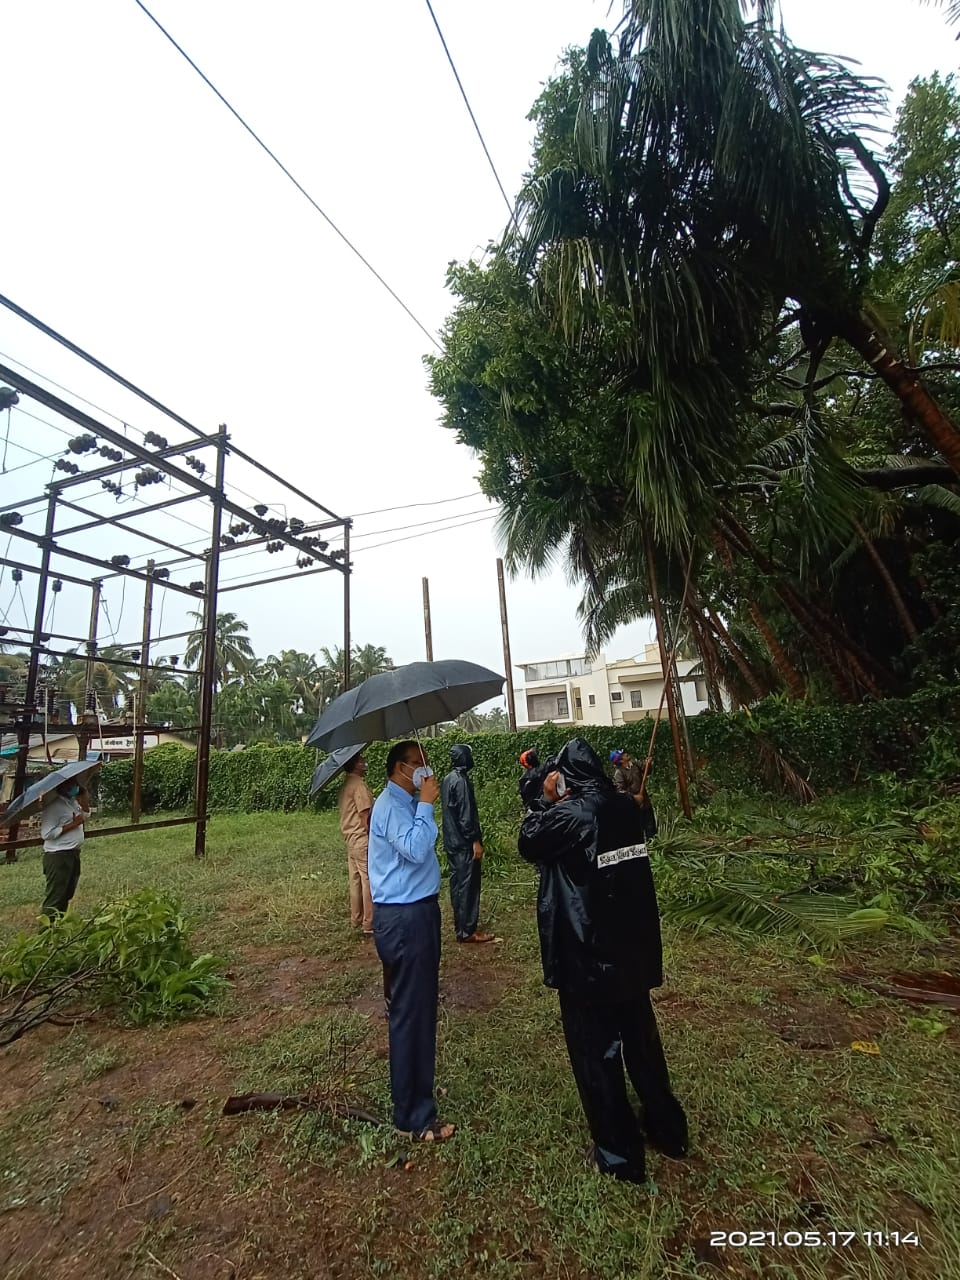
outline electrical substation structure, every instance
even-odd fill
[[[57,418],[45,425],[72,437],[62,454],[41,457],[52,465],[52,478],[42,493],[12,501],[6,475],[0,477],[0,539],[7,539],[2,565],[24,603],[24,628],[5,620],[0,632],[3,646],[26,654],[25,674],[17,681],[0,674],[0,729],[16,745],[13,798],[25,790],[31,742],[69,734],[77,739],[77,759],[87,759],[91,742],[118,735],[133,740],[133,782],[129,823],[87,829],[87,839],[158,827],[194,824],[196,857],[205,856],[210,753],[215,731],[218,604],[226,593],[332,572],[342,575],[344,689],[350,682],[350,518],[341,517],[232,443],[225,424],[206,434],[1,294],[0,305],[137,398],[163,430],[136,433],[105,410],[92,415],[0,359],[0,413],[9,413],[24,401]],[[189,600],[200,617],[200,654],[195,673],[200,702],[196,725],[148,725],[147,698],[152,677],[176,674],[180,657],[152,660],[153,653],[196,633],[153,634],[158,593],[174,593]],[[196,742],[194,809],[191,816],[141,822],[145,739],[160,732],[189,734]],[[104,591],[110,583],[142,591],[142,627],[135,639],[102,644]],[[136,671],[136,690],[121,723],[104,722],[95,689],[95,671],[112,667]],[[66,584],[89,593],[89,627],[82,637],[53,630],[56,598]],[[276,558],[296,553],[295,565],[281,561],[252,575],[222,579],[221,566],[232,558],[264,553]],[[57,660],[83,661],[82,696],[66,697],[55,681]],[[115,555],[91,554],[89,538],[108,529],[120,531],[137,544]],[[172,525],[184,508],[207,513],[197,543],[186,545]],[[275,491],[270,505],[231,485],[228,463]],[[17,849],[39,844],[37,837],[19,838],[17,826],[11,824],[5,848],[7,862],[16,861]],[[166,484],[164,500],[144,501],[141,491]],[[15,541],[24,553],[8,555]]]

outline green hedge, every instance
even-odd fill
[[[783,699],[770,699],[747,713],[705,714],[688,720],[690,742],[702,773],[718,786],[740,790],[766,789],[768,783],[760,769],[761,745],[772,745],[819,791],[826,792],[886,774],[944,780],[960,777],[960,690],[927,690],[908,699],[870,702],[855,706],[812,706]],[[242,751],[211,752],[209,811],[293,810],[334,806],[337,784],[328,787],[313,803],[308,800],[310,780],[320,754],[298,745],[258,745]],[[472,735],[453,733],[423,742],[438,774],[449,769],[449,748],[462,741],[473,748],[476,785],[504,816],[515,808],[520,751],[534,745],[543,759],[559,750],[574,731],[550,724],[534,731]],[[143,811],[190,811],[193,803],[195,752],[181,747],[164,745],[144,756]],[[641,760],[646,754],[652,725],[647,721],[616,728],[582,726],[579,731],[606,760],[609,751],[620,746]],[[106,810],[128,809],[132,785],[132,760],[109,763],[102,772],[99,800]],[[651,785],[654,796],[672,792],[674,774],[670,730],[664,721],[657,736]],[[373,791],[382,787],[387,745],[376,742],[367,749]]]

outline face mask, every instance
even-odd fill
[[[556,782],[556,791],[558,798],[564,797],[567,793],[567,785],[564,776],[559,773]]]
[[[76,797],[79,793],[80,788],[78,784],[74,784],[68,787],[67,794],[68,797],[72,798]]]
[[[425,778],[433,776],[433,770],[428,766],[419,766],[414,770],[412,779],[415,789],[419,790]]]

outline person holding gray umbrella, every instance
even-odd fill
[[[88,794],[78,781],[71,779],[61,783],[54,791],[46,796],[40,819],[40,832],[43,842],[43,867],[46,883],[46,894],[40,912],[52,921],[58,915],[65,913],[75,893],[81,873],[80,851],[84,842],[84,822],[90,815]]]
[[[433,810],[440,790],[419,743],[405,738],[391,748],[387,758],[387,784],[373,805],[368,846],[368,872],[374,908],[374,940],[389,986],[390,1070],[394,1120],[397,1129],[425,1141],[444,1141],[454,1136],[454,1126],[439,1122],[434,1091],[441,935],[439,900],[440,868],[436,852],[438,832]],[[503,676],[463,659],[412,663],[374,676],[337,698],[321,715],[306,743],[330,751],[356,741],[390,741],[451,718],[502,693]]]
[[[387,784],[373,805],[368,848],[368,870],[374,906],[374,941],[389,984],[389,1062],[394,1124],[398,1131],[425,1142],[446,1141],[454,1136],[454,1126],[439,1122],[435,1096],[436,1034],[441,946],[440,867],[436,851],[438,832],[433,809],[440,790],[419,744],[408,740],[394,744],[387,756]]]
[[[43,867],[46,879],[46,894],[42,910],[49,918],[64,912],[75,893],[80,873],[80,849],[84,840],[83,821],[90,815],[85,782],[100,768],[100,761],[83,760],[69,763],[41,778],[12,800],[0,816],[0,827],[16,829],[24,819],[37,812],[41,812],[40,830],[44,848]]]
[[[365,938],[373,938],[373,906],[368,875],[368,843],[373,797],[365,781],[367,762],[361,750],[344,765],[345,779],[340,789],[338,800],[340,827],[347,849],[351,923],[355,929],[360,929]]]

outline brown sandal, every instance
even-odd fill
[[[478,931],[463,939],[459,939],[460,942],[466,944],[482,944],[496,941],[494,935],[483,933]]]
[[[417,1133],[400,1131],[401,1135],[409,1140],[430,1143],[440,1143],[448,1141],[454,1137],[456,1130],[455,1125],[438,1122]]]

